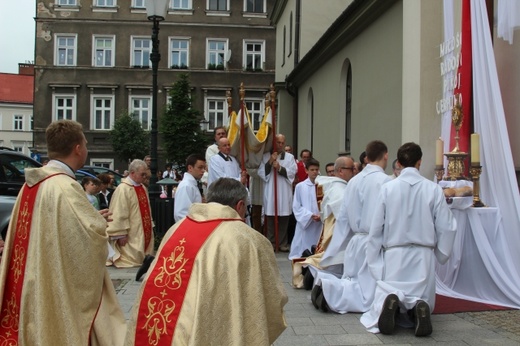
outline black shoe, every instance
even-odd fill
[[[303,251],[301,256],[302,258],[306,258],[312,255],[313,253],[308,249],[307,249]]]
[[[151,255],[146,255],[143,261],[143,263],[139,269],[136,274],[136,281],[140,281],[141,277],[146,273],[149,268],[155,257]]]
[[[317,303],[317,298],[322,295],[322,289],[320,285],[315,285],[312,289],[311,295],[311,299],[312,303],[316,309],[319,309],[320,307]]]
[[[398,297],[394,294],[389,294],[386,298],[383,305],[383,308],[378,321],[378,327],[381,333],[388,335],[393,333],[395,325],[395,317],[398,311],[399,303]]]
[[[427,336],[432,333],[432,329],[430,309],[428,304],[424,300],[419,300],[416,305],[414,309],[415,319],[415,335],[419,337],[423,336]]]
[[[303,284],[305,290],[311,290],[313,286],[314,280],[314,278],[311,272],[308,268],[304,268],[307,269],[307,270],[304,275]]]
[[[322,310],[320,311],[326,312],[330,311],[330,309],[328,305],[324,296],[323,291],[321,291],[321,293],[317,298],[316,302],[319,307]]]

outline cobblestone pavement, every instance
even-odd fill
[[[361,314],[348,314],[342,315],[330,313],[322,313],[314,308],[310,300],[310,291],[292,289],[290,285],[291,275],[291,266],[286,253],[280,253],[275,256],[290,300],[284,308],[288,327],[276,341],[275,346],[359,345],[437,345],[454,346],[471,345],[475,346],[486,345],[520,345],[520,310],[476,312],[436,315],[432,315],[433,332],[431,336],[423,338],[414,337],[413,330],[397,328],[393,335],[372,334],[367,332],[359,321]],[[135,274],[138,268],[126,269],[117,269],[109,267],[109,272],[114,282],[119,300],[126,317],[129,318],[130,312],[141,283],[135,281]]]

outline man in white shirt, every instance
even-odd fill
[[[224,177],[236,179],[245,185],[247,174],[245,171],[241,172],[240,167],[237,160],[230,155],[231,149],[229,138],[221,138],[218,142],[218,147],[219,151],[217,155],[212,156],[209,163],[208,188],[212,182]]]
[[[297,170],[296,162],[293,155],[284,151],[285,147],[285,136],[279,133],[276,137],[276,142],[277,148],[273,148],[273,153],[265,153],[258,171],[258,175],[265,181],[264,188],[264,209],[267,220],[268,237],[273,245],[275,242],[275,205],[274,201],[277,197],[277,205],[278,227],[279,237],[278,241],[280,251],[289,252],[287,228],[292,210],[292,203],[293,193],[292,186]],[[277,183],[277,196],[274,195],[274,186],[275,176]]]
[[[435,259],[442,264],[446,262],[451,254],[457,225],[440,186],[421,176],[419,172],[422,155],[421,147],[414,143],[405,143],[399,149],[397,154],[398,162],[403,168],[399,177],[382,186],[378,199],[372,209],[373,215],[366,249],[367,263],[370,271],[377,283],[373,303],[369,311],[363,314],[360,321],[371,332],[376,333],[391,334],[395,326],[397,314],[399,324],[403,326],[415,327],[415,336],[426,336],[432,333],[430,314],[435,304]]]
[[[186,216],[190,207],[194,203],[202,203],[202,197],[199,189],[197,183],[201,178],[205,171],[205,167],[206,163],[202,155],[191,154],[186,161],[187,172],[185,172],[182,180],[178,186],[175,194],[174,209],[174,220],[176,222]]]
[[[208,172],[209,170],[209,166],[212,155],[213,156],[219,153],[218,145],[218,141],[222,138],[227,138],[227,132],[225,127],[223,126],[219,126],[214,129],[214,138],[215,142],[209,146],[208,147],[206,151],[205,158],[208,165]]]

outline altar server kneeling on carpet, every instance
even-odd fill
[[[210,185],[207,195],[207,204],[196,203],[192,205],[186,218],[172,226],[165,236],[138,294],[133,310],[126,339],[126,345],[271,345],[286,327],[283,307],[288,300],[270,242],[262,235],[243,222],[246,211],[247,190],[239,181],[229,178],[220,178]]]
[[[374,209],[374,216],[371,224],[366,252],[368,266],[377,283],[373,303],[369,311],[362,315],[361,322],[370,332],[388,334],[393,332],[396,322],[403,327],[415,327],[415,336],[426,336],[432,333],[430,316],[435,304],[435,258],[442,264],[447,261],[452,251],[456,228],[456,221],[448,207],[441,187],[421,176],[419,172],[422,155],[421,147],[414,143],[405,143],[399,149],[397,154],[398,162],[403,168],[399,177],[383,185],[377,202]]]

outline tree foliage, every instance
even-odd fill
[[[163,143],[168,159],[177,164],[181,171],[185,171],[185,161],[188,156],[192,154],[204,154],[207,146],[207,138],[200,127],[200,123],[203,118],[202,112],[192,108],[192,98],[190,92],[190,86],[188,74],[181,74],[170,90],[171,101],[161,119],[160,129],[163,136]]]
[[[119,159],[128,162],[137,158],[142,159],[145,155],[149,154],[150,140],[149,132],[144,130],[141,125],[141,123],[126,112],[124,112],[116,118],[113,129],[109,133],[109,137],[114,151]]]

